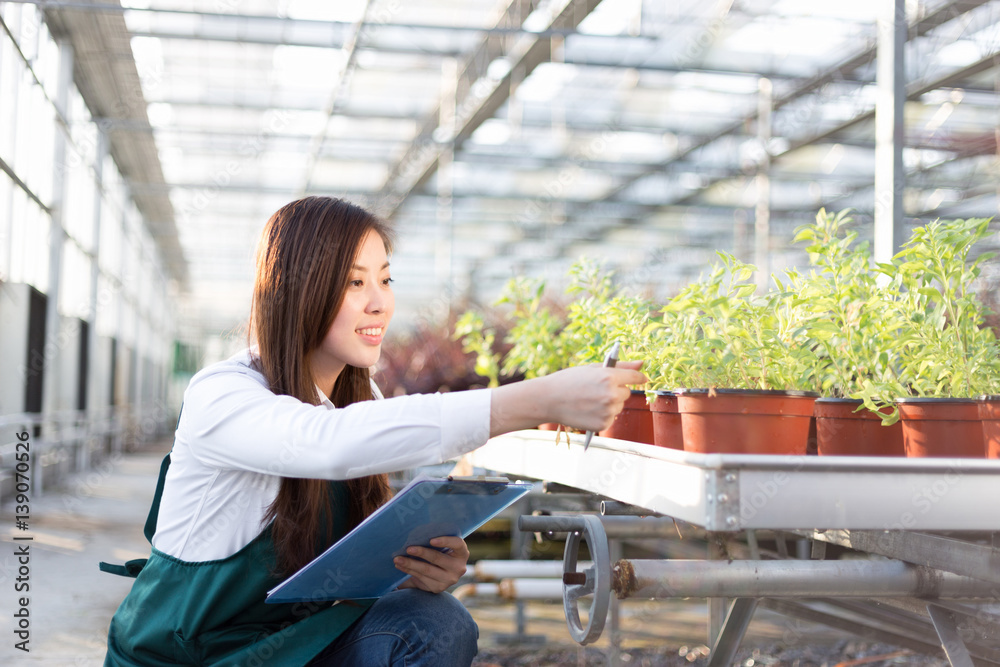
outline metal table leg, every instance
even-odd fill
[[[708,667],[729,667],[732,663],[734,657],[745,634],[758,602],[758,598],[738,598],[732,602],[713,647],[708,665]]]
[[[927,604],[927,610],[940,639],[947,658],[952,667],[974,667],[971,656],[959,631],[956,618],[953,612],[933,604]]]

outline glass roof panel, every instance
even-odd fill
[[[663,264],[649,289],[666,290],[700,271],[715,247],[734,250],[740,228],[750,250],[757,200],[756,175],[767,150],[770,155],[772,245],[776,263],[795,261],[783,232],[814,215],[817,208],[855,207],[861,224],[870,226],[873,207],[876,3],[866,0],[825,3],[776,0],[645,2],[638,0],[603,0],[588,15],[581,0],[544,0],[530,4],[530,16],[503,16],[508,0],[260,0],[203,4],[195,0],[132,0],[125,15],[148,109],[149,121],[177,215],[180,238],[192,264],[192,303],[203,306],[248,278],[247,246],[242,243],[214,264],[205,248],[242,229],[253,237],[274,210],[304,192],[341,195],[379,207],[401,233],[394,267],[408,312],[476,275],[471,294],[486,301],[514,269],[556,273],[580,253],[606,251],[610,261]],[[906,106],[907,214],[996,214],[997,99],[995,55],[1000,47],[1000,0],[912,0],[906,73],[911,97]],[[774,87],[770,142],[760,141],[757,113],[764,78]],[[219,306],[236,318],[244,316],[246,303]],[[535,42],[559,15],[552,42]],[[449,124],[459,110],[456,141]]]

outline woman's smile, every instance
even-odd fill
[[[379,325],[356,329],[356,331],[362,338],[366,342],[373,345],[378,345],[382,342],[384,331],[384,326]]]

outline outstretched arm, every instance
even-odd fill
[[[583,430],[599,431],[607,428],[622,408],[630,393],[629,385],[642,385],[648,380],[638,369],[642,362],[620,362],[615,369],[593,366],[573,367],[542,377],[501,386],[492,390],[490,437],[516,430],[533,428],[544,422],[555,422]]]

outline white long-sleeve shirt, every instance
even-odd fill
[[[186,390],[160,506],[153,546],[166,554],[191,562],[219,559],[236,553],[262,531],[264,514],[277,495],[282,477],[347,479],[444,462],[484,444],[490,435],[490,390],[407,396],[359,403],[338,409],[328,400],[317,406],[271,392],[263,375],[252,366],[249,350],[196,373]]]

